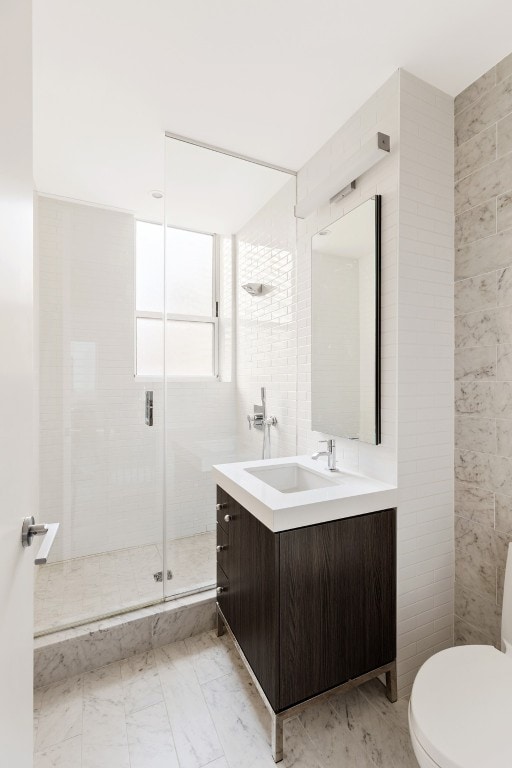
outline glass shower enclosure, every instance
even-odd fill
[[[287,347],[291,356],[296,330],[291,314],[281,310],[294,302],[292,223],[286,236],[275,236],[272,244],[242,229],[273,196],[284,194],[288,220],[294,223],[295,179],[284,172],[169,136],[165,137],[165,193],[148,215],[39,195],[37,276],[39,331],[39,518],[62,523],[49,562],[36,570],[35,633],[41,635],[213,587],[215,580],[215,490],[211,475],[212,464],[260,457],[259,437],[247,429],[247,405],[271,379],[264,370],[247,373],[246,348],[256,320],[249,313],[275,307],[276,293],[262,296],[258,305],[239,295],[238,272],[258,268],[268,284],[274,282],[283,295],[276,321],[263,322],[258,330],[261,345],[273,339],[277,348]],[[295,428],[288,417],[288,426],[275,434],[274,455],[286,455],[294,451]],[[284,384],[274,388],[272,407],[279,412]],[[284,376],[294,390],[292,358]],[[244,376],[237,378],[237,357],[244,363]]]

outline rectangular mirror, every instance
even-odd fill
[[[312,240],[312,430],[374,444],[380,444],[380,196],[375,196],[316,234]]]

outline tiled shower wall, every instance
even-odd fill
[[[455,309],[456,351],[455,355],[456,409],[455,464],[456,485],[455,508],[456,566],[455,629],[456,643],[482,643],[499,644],[503,581],[507,544],[512,538],[512,53],[468,87],[455,99],[455,204],[456,218]]]
[[[162,541],[162,384],[134,378],[134,219],[130,214],[39,196],[39,218],[40,452],[40,518],[63,523],[52,554],[56,560]],[[228,370],[227,382],[169,383],[167,418],[169,428],[167,441],[168,491],[167,516],[169,538],[180,538],[214,527],[214,489],[210,473],[212,462],[234,460],[234,386]],[[144,425],[144,389],[155,390],[155,427],[149,428]],[[221,250],[227,274],[231,268],[230,237]],[[226,358],[231,344],[231,328],[226,330]],[[225,302],[231,314],[231,301]]]
[[[283,187],[236,235],[237,257],[236,283],[237,309],[236,357],[237,385],[237,430],[239,438],[240,458],[261,458],[263,434],[260,430],[248,429],[247,415],[253,415],[253,404],[260,404],[260,387],[265,386],[267,390],[267,414],[278,418],[277,426],[270,428],[272,457],[296,455],[297,325],[296,282],[296,221],[294,215],[296,192],[296,178],[290,178]],[[240,287],[247,282],[262,282],[264,286],[262,295],[251,296]]]

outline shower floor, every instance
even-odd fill
[[[164,585],[155,581],[152,574],[162,570],[162,559],[161,548],[155,544],[110,552],[62,561],[38,567],[36,571],[35,594],[35,634],[40,635],[124,611],[162,599]],[[215,530],[180,539],[169,541],[167,545],[167,568],[172,571],[172,579],[166,581],[166,596],[178,595],[210,586],[216,581],[216,569]]]

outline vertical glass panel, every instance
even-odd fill
[[[168,321],[167,325],[166,348],[166,366],[167,376],[213,376],[213,343],[214,323],[179,321]]]
[[[213,236],[167,227],[166,257],[166,312],[172,314],[212,316],[213,260]]]
[[[136,310],[151,312],[163,312],[163,296],[162,285],[164,248],[163,243],[163,229],[161,225],[137,221],[136,226]]]
[[[216,580],[216,490],[212,470],[214,464],[261,458],[264,434],[259,430],[248,431],[246,417],[259,401],[262,386],[267,384],[269,413],[279,419],[284,428],[272,432],[272,457],[296,454],[295,404],[296,392],[296,339],[294,249],[296,224],[293,209],[296,199],[295,180],[288,175],[238,158],[168,138],[166,142],[165,218],[169,227],[166,231],[166,424],[166,596],[175,596],[211,587]],[[240,286],[253,281],[265,283],[265,289],[259,297],[249,296]],[[217,320],[214,311],[216,299],[219,303]],[[194,233],[215,232],[215,237]],[[214,351],[218,356],[214,377]]]
[[[144,318],[137,318],[136,333],[137,360],[136,364],[137,368],[137,375],[144,376],[161,376],[163,373],[163,320]]]
[[[38,209],[41,237],[38,250],[40,280],[38,286],[39,356],[39,519],[61,523],[48,563],[35,569],[35,633],[42,634],[163,600],[162,540],[164,407],[163,366],[163,321],[141,319],[135,328],[135,297],[146,310],[163,307],[163,226],[142,224],[137,233],[142,263],[150,267],[136,276],[134,216],[116,210],[40,197]],[[146,381],[134,377],[135,340],[144,336],[146,353],[140,364],[152,380]],[[153,391],[154,427],[145,425],[146,390]]]

